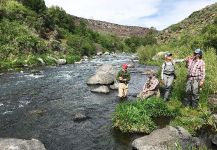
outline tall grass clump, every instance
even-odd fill
[[[120,103],[116,108],[116,110],[113,117],[113,127],[118,129],[122,131],[123,132],[127,132],[134,133],[132,132],[141,133],[149,133],[153,131],[153,130],[157,128],[157,124],[154,122],[154,118],[161,117],[174,117],[178,115],[178,110],[176,109],[170,109],[162,100],[155,98],[151,98],[147,100],[137,101],[132,102]]]

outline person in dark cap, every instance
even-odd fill
[[[186,66],[188,70],[187,79],[186,90],[186,94],[184,100],[184,104],[185,106],[189,106],[193,108],[197,108],[198,106],[199,100],[199,96],[200,86],[201,88],[204,84],[205,78],[205,62],[202,60],[203,52],[201,49],[195,49],[193,56],[185,58],[186,64]]]
[[[122,64],[122,68],[118,73],[116,79],[118,82],[119,80],[118,91],[118,96],[120,100],[125,99],[127,98],[128,90],[128,84],[131,78],[129,71],[126,69],[128,69],[128,65],[126,64]]]

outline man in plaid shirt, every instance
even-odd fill
[[[188,69],[187,81],[186,88],[186,96],[184,100],[184,105],[186,106],[190,106],[193,108],[197,108],[198,106],[199,97],[199,93],[200,87],[202,87],[204,83],[205,79],[205,63],[202,59],[202,55],[203,53],[201,49],[196,49],[194,52],[194,53],[193,57],[190,57],[186,58],[186,66]]]

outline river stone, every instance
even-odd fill
[[[87,116],[85,115],[87,114],[80,112],[78,112],[74,114],[73,117],[73,121],[78,122],[84,121],[90,118]]]
[[[35,109],[37,110],[33,110],[28,113],[32,116],[34,116],[41,117],[42,116],[48,111],[44,109]]]
[[[39,58],[36,59],[40,62],[41,65],[45,65],[45,63],[43,59],[39,57]]]
[[[133,141],[132,146],[134,149],[141,150],[167,150],[168,148],[168,147],[172,149],[176,149],[176,145],[179,144],[184,147],[187,146],[194,144],[196,145],[193,138],[191,136],[184,128],[180,127],[175,127],[177,128],[170,126],[167,127],[162,129],[158,129],[154,131],[149,135],[139,138]]]
[[[46,150],[45,147],[39,140],[35,139],[28,140],[18,139],[12,139],[14,138],[6,139],[0,138],[0,150]]]
[[[88,56],[83,56],[83,59],[88,59]]]
[[[97,93],[101,93],[106,94],[110,92],[108,87],[106,86],[101,86],[95,89],[91,90],[91,92]]]
[[[114,83],[113,85],[110,85],[110,89],[114,90],[118,90],[118,83]]]
[[[97,56],[100,56],[104,53],[101,52],[97,52]]]
[[[110,55],[110,53],[109,52],[105,52],[104,55]]]
[[[109,85],[113,83],[114,83],[117,72],[117,71],[114,66],[107,64],[104,65],[99,67],[96,71],[95,75],[91,76],[87,81],[87,84],[92,85],[98,85],[96,84],[105,85]]]
[[[56,60],[57,65],[65,65],[67,63],[66,59],[60,59]]]
[[[128,66],[128,68],[135,68],[135,64],[133,63],[129,63]]]
[[[211,140],[213,144],[217,145],[217,134],[213,136]]]

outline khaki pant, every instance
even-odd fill
[[[128,84],[123,83],[119,83],[118,92],[119,92],[118,96],[121,97],[126,97],[128,93]]]
[[[141,92],[137,95],[137,97],[142,99],[146,99],[150,97],[156,95],[154,96],[160,97],[160,92],[158,89],[157,91],[153,91]]]

